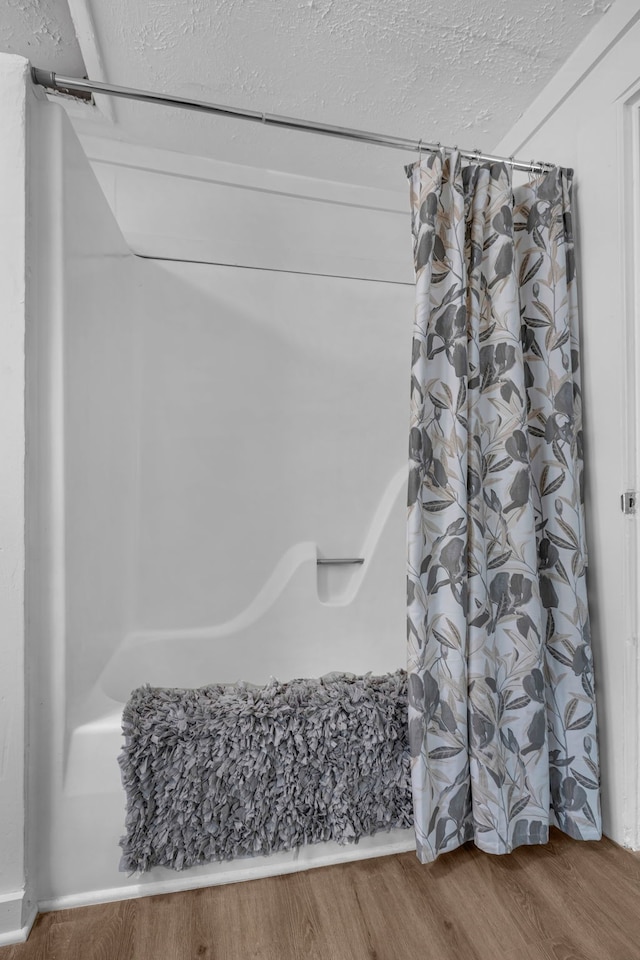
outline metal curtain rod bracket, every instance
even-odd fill
[[[87,79],[64,77],[53,72],[31,67],[33,83],[54,90],[90,92],[210,113],[228,117],[258,121],[262,124],[315,133],[409,151],[433,151],[442,149],[441,144],[384,135],[345,127],[321,124],[310,121],[243,109],[196,100],[179,98],[169,95],[108,84]],[[539,161],[522,161],[509,157],[481,154],[476,150],[458,150],[464,158],[477,161],[505,163],[519,170],[542,173],[553,168],[555,164]]]

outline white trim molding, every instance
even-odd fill
[[[3,134],[0,144],[0,296],[0,354],[2,358],[2,374],[0,378],[0,457],[2,464],[0,476],[0,621],[2,632],[0,648],[0,887],[0,937],[14,936],[21,927],[25,877],[26,713],[25,672],[25,351],[26,309],[26,165],[27,159],[26,100],[28,61],[21,57],[0,53],[0,110]]]
[[[102,82],[108,82],[102,53],[96,31],[90,0],[68,0],[68,6],[83,60],[87,71],[87,75]],[[112,123],[117,123],[117,113],[114,98],[106,96],[93,97],[97,110]]]
[[[21,889],[7,894],[0,894],[0,947],[26,941],[38,914],[37,906],[28,902],[26,898],[25,889]]]
[[[38,906],[40,912],[45,912],[183,891],[283,875],[326,866],[408,852],[415,852],[415,833],[413,828],[396,828],[387,832],[383,832],[361,839],[358,844],[340,845],[336,842],[307,845],[285,853],[285,859],[280,859],[278,855],[245,862],[246,866],[231,873],[215,873],[204,871],[199,875],[193,871],[186,871],[188,875],[184,876],[161,868],[158,872],[168,875],[163,879],[67,895],[40,902]]]
[[[622,168],[618,183],[618,199],[620,214],[620,242],[623,253],[624,353],[625,441],[624,490],[638,491],[640,484],[640,413],[637,408],[640,377],[640,338],[637,331],[640,318],[640,76],[634,87],[622,95],[618,104],[620,149]],[[638,638],[640,634],[640,601],[638,586],[640,579],[640,538],[638,530],[639,515],[637,507],[625,519],[625,609],[627,621],[625,635],[624,715],[626,719],[623,744],[626,779],[624,790],[624,845],[634,850],[640,849],[640,684]]]

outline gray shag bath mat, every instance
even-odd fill
[[[409,827],[413,823],[407,731],[407,678],[404,670],[383,676],[336,674],[284,683],[273,680],[261,687],[245,683],[214,685],[197,689],[137,688],[122,713],[125,744],[119,760],[127,801],[126,825],[120,869],[127,871],[146,870],[158,864],[178,870],[198,864],[287,850],[309,843],[331,840],[345,843],[395,827]]]

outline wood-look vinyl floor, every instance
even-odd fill
[[[0,960],[203,960],[640,960],[640,858],[605,839],[599,842],[576,842],[554,830],[549,845],[519,848],[510,855],[498,857],[482,853],[470,844],[425,866],[410,853],[353,862],[273,878],[55,912],[40,915],[27,943],[0,949]]]

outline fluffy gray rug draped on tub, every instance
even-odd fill
[[[343,843],[396,827],[411,827],[413,820],[407,735],[407,676],[401,671],[383,676],[335,674],[283,683],[273,680],[261,687],[242,682],[191,689],[140,687],[134,691],[123,712],[124,747],[119,759],[127,801],[126,834],[121,841],[123,852],[120,868],[126,871],[147,870],[157,864],[179,870],[202,863],[288,850],[306,843],[334,840]]]

